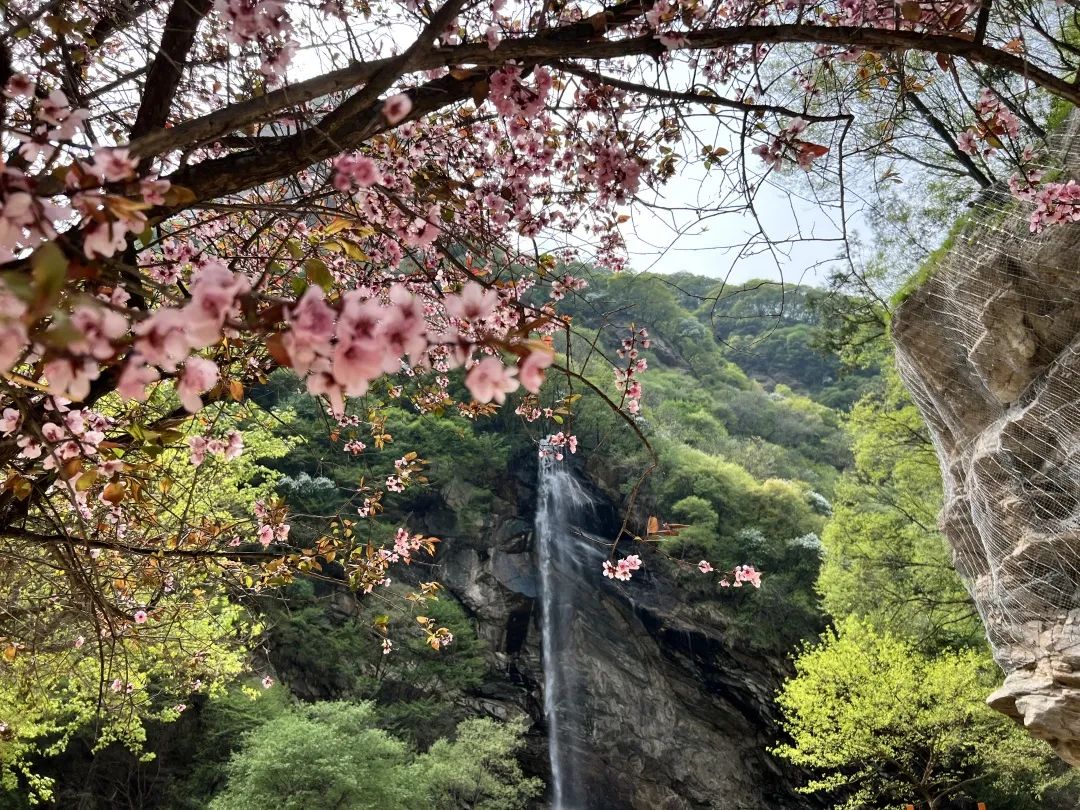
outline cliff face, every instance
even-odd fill
[[[617,584],[596,574],[557,582],[559,598],[572,605],[571,660],[579,681],[575,731],[568,745],[589,807],[574,810],[700,810],[717,807],[748,810],[815,807],[814,801],[792,792],[799,775],[764,752],[779,737],[771,698],[786,673],[783,660],[765,660],[732,647],[718,617],[700,607],[692,612],[648,562],[631,583]],[[470,612],[489,647],[492,675],[485,694],[476,698],[476,709],[501,717],[528,714],[534,721],[528,765],[542,776],[548,768],[543,709],[539,585],[531,519],[535,498],[532,484],[524,474],[518,481],[518,503],[504,506],[467,537],[445,539],[439,558],[442,582]],[[602,507],[589,528],[602,537],[613,536],[615,513]]]
[[[1000,200],[977,210],[933,276],[896,310],[893,325],[899,369],[932,431],[944,479],[947,500],[939,522],[952,547],[955,565],[970,587],[998,661],[1008,675],[1003,688],[989,698],[992,706],[1024,723],[1033,735],[1049,741],[1066,761],[1080,766],[1080,225],[1058,225],[1032,236],[1026,222],[1030,209]],[[1062,143],[1066,167],[1080,167],[1076,129]]]

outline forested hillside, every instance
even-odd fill
[[[637,553],[645,562],[638,582],[604,584],[629,593],[653,580],[678,586],[688,615],[719,627],[727,645],[778,661],[799,649],[798,674],[780,698],[791,739],[772,729],[778,753],[802,767],[810,784],[856,806],[881,807],[924,789],[950,796],[1006,797],[1011,806],[1048,806],[1058,790],[1047,753],[982,706],[981,696],[994,682],[979,625],[934,526],[941,484],[922,428],[879,343],[860,349],[858,365],[842,361],[823,317],[844,307],[834,294],[761,282],[731,288],[708,278],[614,275],[592,271],[588,287],[564,301],[574,329],[554,337],[558,352],[617,355],[615,336],[645,328],[650,338],[640,411],[631,428],[599,398],[611,380],[584,376],[576,390],[550,381],[534,404],[549,414],[532,424],[509,410],[418,415],[413,406],[419,388],[390,390],[398,403],[370,415],[334,420],[282,374],[251,393],[256,407],[235,410],[230,417],[248,436],[245,467],[219,475],[214,487],[246,503],[272,495],[290,513],[292,537],[313,548],[310,573],[243,602],[242,630],[259,638],[249,675],[207,690],[193,676],[189,699],[147,727],[143,755],[97,736],[94,727],[55,709],[25,753],[23,776],[9,770],[5,806],[20,807],[37,791],[56,806],[165,808],[228,807],[525,807],[543,792],[544,765],[529,754],[523,772],[515,757],[543,730],[526,700],[517,712],[494,711],[490,698],[521,687],[499,644],[453,590],[439,590],[442,550],[394,566],[359,599],[340,586],[347,571],[319,546],[328,520],[337,532],[391,532],[399,524],[420,538],[480,538],[492,527],[490,515],[529,508],[519,489],[536,478],[537,442],[549,429],[577,436],[577,450],[564,458],[606,493],[615,522],[657,516],[663,528],[639,544],[623,538],[619,554]],[[763,587],[738,589],[699,568],[705,562],[717,573],[749,563],[762,573]],[[933,768],[919,758],[938,727],[951,729]],[[857,728],[876,729],[846,761],[839,740]],[[905,694],[895,719],[879,718],[875,704]],[[926,786],[891,770],[926,766]],[[808,647],[831,619],[839,622],[818,647]],[[838,696],[820,678],[848,683]],[[836,739],[826,755],[811,740]],[[527,527],[532,514],[504,514]],[[831,693],[837,715],[821,715]]]

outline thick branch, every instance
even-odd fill
[[[688,34],[686,49],[695,50],[755,44],[814,43],[882,50],[915,50],[952,55],[1023,76],[1052,93],[1080,106],[1080,88],[1009,53],[959,37],[877,29],[794,24],[788,25],[731,27]],[[202,163],[174,174],[172,181],[194,189],[197,202],[243,191],[299,170],[358,144],[387,127],[373,124],[349,133],[347,123],[355,122],[356,116],[335,121],[335,130],[345,135],[332,142],[315,128],[283,140],[272,150],[251,151]],[[662,53],[665,48],[651,36],[617,40],[597,39],[598,33],[591,23],[552,30],[539,37],[502,42],[496,50],[473,44],[432,50],[415,58],[415,71],[465,64],[494,69],[511,60],[537,64],[553,64],[564,59],[600,59]],[[227,133],[254,114],[265,116],[296,101],[287,90],[270,102],[241,105],[139,141],[134,146],[143,157],[160,148],[174,148],[196,132],[203,138]],[[460,80],[435,81],[414,92],[414,111],[430,112],[468,98],[473,81],[466,86]],[[324,77],[315,85],[308,85],[301,95],[309,97],[314,90],[373,75],[374,69],[387,66],[387,62],[368,64]]]
[[[113,6],[107,10],[95,25],[91,32],[91,38],[99,44],[114,33],[124,28],[155,7],[155,0],[140,0],[134,3],[123,0],[117,0]]]
[[[320,122],[320,128],[327,136],[332,138],[364,112],[371,109],[381,94],[391,87],[401,76],[412,72],[418,59],[427,51],[461,10],[466,0],[448,0],[432,18],[416,41],[399,57],[392,60],[373,75],[363,88],[343,103]]]
[[[182,76],[187,56],[194,42],[197,28],[210,9],[212,0],[175,0],[166,19],[164,30],[158,51],[147,75],[145,92],[137,117],[130,134],[133,139],[164,126]]]
[[[976,27],[974,35],[974,41],[980,44],[984,42],[988,23],[992,7],[993,0],[982,0],[976,23]]]

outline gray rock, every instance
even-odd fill
[[[772,697],[788,672],[788,662],[743,652],[733,646],[715,611],[688,608],[674,586],[655,576],[636,578],[632,585],[620,586],[597,575],[595,582],[564,581],[559,593],[574,604],[572,656],[580,679],[579,734],[569,743],[592,801],[586,810],[705,810],[777,810],[819,807],[815,800],[793,793],[802,775],[766,753],[780,736]],[[534,720],[525,765],[545,777],[547,752],[544,728],[539,610],[536,604],[536,562],[513,507],[503,504],[504,512],[487,521],[489,536],[445,541],[440,551],[441,581],[472,615],[480,636],[488,645],[491,676],[482,696],[474,696],[470,705],[478,712],[501,718],[526,715]]]
[[[991,696],[990,705],[1022,722],[1034,736],[1049,741],[1066,761],[1080,765],[1080,423],[1080,225],[1056,225],[1033,237],[1027,228],[1031,206],[999,201],[976,211],[932,276],[895,311],[893,325],[898,367],[931,430],[943,474],[946,498],[939,524],[952,546],[956,568],[964,577],[982,617],[997,660],[1007,674],[1004,686]],[[1076,123],[1060,144],[1068,175],[1080,168],[1080,143]]]

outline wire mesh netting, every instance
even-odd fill
[[[945,482],[945,503],[940,524],[952,547],[955,565],[969,588],[985,624],[996,660],[1008,674],[1005,686],[991,697],[992,706],[1023,721],[1033,734],[1049,741],[1067,761],[1080,765],[1080,224],[1059,224],[1033,234],[1028,222],[1035,207],[993,189],[984,192],[930,275],[897,309],[892,326],[900,372],[930,427]],[[1080,173],[1080,121],[1074,121],[1055,145],[1057,165],[1044,167],[1061,181]]]

